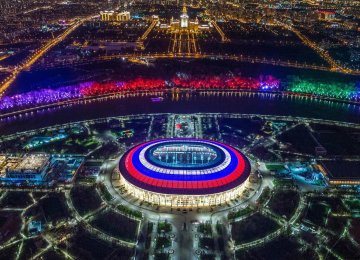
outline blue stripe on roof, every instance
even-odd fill
[[[234,152],[229,149],[225,146],[221,145],[221,144],[209,141],[201,141],[206,143],[206,142],[215,144],[220,146],[229,152],[231,159],[230,164],[224,169],[218,172],[213,173],[209,174],[203,174],[199,175],[195,174],[166,174],[157,172],[149,169],[144,166],[140,161],[139,156],[141,151],[147,146],[155,142],[162,142],[160,141],[155,141],[146,144],[143,146],[138,148],[136,152],[133,155],[132,162],[134,166],[138,171],[147,176],[156,179],[166,180],[185,181],[199,181],[214,180],[223,178],[232,173],[236,168],[238,164],[238,161]],[[189,141],[186,139],[179,139],[182,140]],[[173,140],[179,140],[178,138]]]

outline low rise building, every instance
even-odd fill
[[[26,154],[22,156],[16,156],[8,154],[4,154],[0,155],[0,184],[5,185],[28,186],[52,186],[61,183],[69,183],[73,181],[78,171],[83,166],[84,159],[82,156],[70,155],[52,155],[41,153],[34,153],[32,154]]]
[[[5,168],[6,176],[4,176],[8,179],[16,180],[20,182],[23,181],[37,181],[41,182],[44,181],[46,174],[49,169],[50,161],[50,156],[46,154],[28,154],[18,159],[14,158],[12,164]]]
[[[101,21],[108,22],[116,22],[125,21],[129,21],[131,17],[130,16],[130,12],[126,11],[122,12],[110,11],[104,11],[100,12],[100,17]]]

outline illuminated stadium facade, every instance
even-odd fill
[[[121,183],[132,196],[144,201],[162,206],[177,207],[200,207],[213,206],[225,203],[241,195],[249,176],[251,170],[249,160],[240,152],[234,148],[219,142],[199,139],[194,139],[184,138],[182,139],[164,139],[151,141],[138,145],[126,152],[120,160],[119,169],[121,176]]]

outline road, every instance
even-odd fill
[[[312,41],[297,29],[294,27],[288,24],[283,23],[279,21],[276,22],[276,23],[286,29],[294,33],[304,44],[312,49],[322,58],[331,66],[331,70],[334,71],[339,71],[346,74],[351,74],[355,73],[359,74],[360,72],[358,71],[352,70],[343,66],[336,61],[330,56],[328,52],[319,47],[316,43]]]
[[[69,64],[49,65],[40,69],[58,68],[65,67],[83,65],[90,64],[96,62],[108,61],[112,60],[133,59],[201,59],[224,60],[231,60],[244,63],[263,64],[284,67],[306,69],[316,70],[320,71],[337,72],[350,75],[354,75],[356,76],[360,75],[360,71],[356,71],[347,69],[341,69],[337,67],[313,65],[310,64],[270,59],[263,57],[255,57],[242,55],[228,54],[204,53],[197,52],[195,53],[188,53],[178,52],[177,53],[175,49],[175,53],[171,52],[153,53],[147,53],[143,52],[127,54],[108,55],[84,59],[79,60]]]
[[[87,17],[76,21],[67,29],[64,32],[58,36],[52,39],[47,43],[44,45],[39,49],[22,64],[14,69],[10,76],[5,79],[0,85],[0,98],[16,79],[22,71],[27,70],[37,61],[42,57],[51,49],[60,43],[64,40],[81,25],[86,21],[90,20],[91,19],[95,17],[93,16],[89,17]]]

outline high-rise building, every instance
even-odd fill
[[[187,9],[185,5],[183,7],[182,14],[180,16],[180,24],[181,28],[187,28],[188,26],[189,21],[189,17],[187,13]]]

